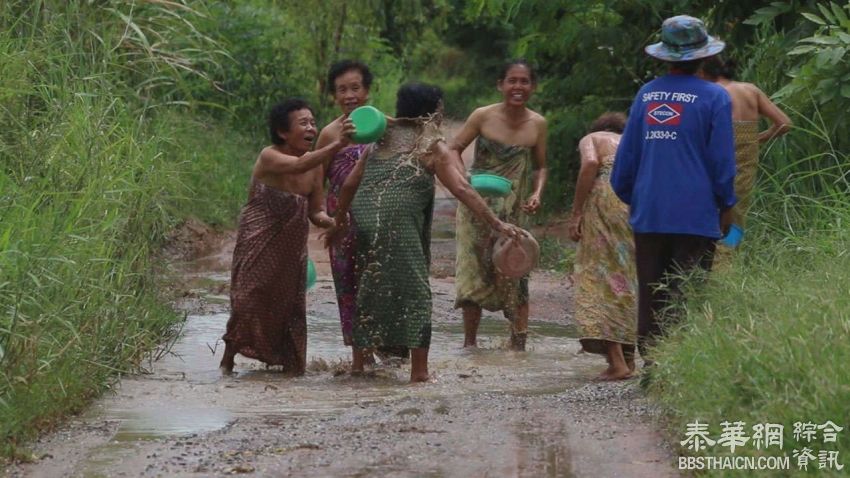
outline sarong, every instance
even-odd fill
[[[736,160],[735,192],[737,199],[737,204],[732,208],[733,222],[743,228],[746,224],[746,216],[752,201],[752,192],[758,168],[759,155],[758,128],[758,121],[737,121],[733,123],[735,139]]]
[[[593,186],[584,206],[582,224],[582,236],[579,242],[575,260],[576,304],[575,317],[580,329],[580,341],[585,352],[607,355],[606,341],[621,343],[626,359],[633,359],[636,341],[637,323],[637,308],[635,298],[637,283],[634,243],[629,221],[629,209],[614,193],[610,185],[610,173],[615,157],[611,155],[603,159]]]
[[[456,309],[468,305],[475,305],[490,311],[503,311],[510,315],[520,306],[528,303],[528,276],[518,279],[505,277],[497,272],[492,262],[492,251],[495,239],[490,226],[476,216],[463,204],[458,204],[456,219],[456,243],[457,247],[456,270]],[[484,198],[490,208],[502,221],[527,228],[527,217],[521,207],[530,191],[531,148],[504,144],[479,136],[476,141],[475,154],[471,173],[488,173],[504,176],[513,182],[512,194],[502,198]]]
[[[303,375],[306,364],[306,300],[305,295],[308,225],[308,201],[305,197],[272,188],[253,180],[248,202],[242,209],[233,257],[231,281],[231,314],[223,339],[235,352],[271,365],[282,365],[285,372]]]
[[[752,202],[752,191],[758,169],[759,154],[758,121],[733,121],[736,153],[736,173],[734,185],[737,202],[732,209],[732,222],[746,230],[746,216]],[[715,269],[721,270],[729,265],[734,250],[718,241],[714,262]]]
[[[357,293],[357,309],[353,329],[353,339],[355,347],[393,347],[426,348],[430,346],[432,301],[429,279],[430,259],[430,232],[434,201],[434,175],[421,164],[421,157],[429,146],[423,143],[422,127],[412,121],[398,120],[396,124],[389,126],[383,138],[368,157],[362,181],[351,208],[358,222],[356,237],[357,268],[360,274]]]
[[[352,323],[356,308],[357,278],[355,274],[355,265],[356,257],[355,253],[356,219],[352,213],[350,227],[345,237],[329,249],[330,261],[339,311],[344,344],[350,346],[352,342]],[[326,175],[329,185],[326,203],[328,214],[332,215],[336,212],[339,193],[344,182],[368,145],[352,145],[338,152],[329,166]]]

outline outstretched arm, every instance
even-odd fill
[[[330,160],[336,152],[350,144],[350,136],[355,130],[353,123],[347,119],[343,124],[341,135],[323,147],[314,151],[298,156],[287,155],[272,147],[265,148],[260,154],[256,175],[260,180],[272,176],[303,173]]]
[[[568,225],[569,234],[572,240],[577,241],[581,239],[581,227],[583,216],[584,205],[593,187],[600,163],[593,139],[590,134],[580,140],[579,147],[581,159],[581,165],[577,180],[574,199],[571,214]]]
[[[514,237],[518,236],[518,229],[514,226],[501,221],[487,205],[484,199],[471,187],[464,174],[459,171],[456,165],[460,158],[457,151],[448,147],[443,141],[435,144],[431,153],[436,176],[457,199],[465,205],[479,218],[483,220],[498,232]]]
[[[758,111],[760,115],[768,118],[771,122],[771,127],[760,133],[758,139],[760,144],[783,135],[790,131],[792,123],[789,117],[760,90],[758,90]]]

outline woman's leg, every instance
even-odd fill
[[[631,370],[626,362],[621,344],[617,342],[608,341],[606,342],[607,350],[607,358],[609,363],[609,367],[601,378],[608,380],[616,380],[625,379],[631,377]]]
[[[465,337],[464,342],[464,347],[477,347],[477,331],[480,323],[482,311],[481,307],[474,305],[464,305],[462,308],[463,312],[464,330]]]
[[[517,351],[525,351],[529,316],[529,304],[525,303],[517,307],[515,315],[511,319],[511,349]]]
[[[428,363],[428,358],[429,348],[413,348],[411,351],[411,376],[410,380],[412,383],[419,382],[425,382],[429,380]]]
[[[374,364],[374,358],[371,349],[353,346],[352,349],[352,357],[351,374],[362,374],[366,364]]]
[[[231,345],[226,343],[225,348],[224,355],[220,364],[220,371],[224,374],[228,374],[232,373],[234,366],[234,362],[236,353]]]

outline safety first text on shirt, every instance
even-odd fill
[[[678,140],[678,131],[668,128],[660,129],[651,127],[653,126],[677,127],[681,123],[681,119],[684,113],[685,105],[697,101],[698,95],[689,93],[664,91],[650,91],[642,94],[642,101],[645,105],[647,127],[644,140]]]

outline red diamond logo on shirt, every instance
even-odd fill
[[[647,123],[651,125],[679,125],[680,123],[683,109],[683,105],[678,103],[649,103],[647,115]]]

